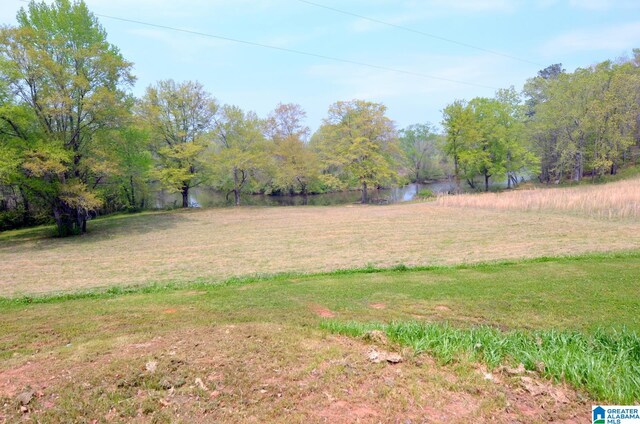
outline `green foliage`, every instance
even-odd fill
[[[212,167],[214,178],[214,185],[229,194],[233,193],[235,205],[240,205],[240,196],[243,191],[250,190],[258,186],[263,173],[269,173],[268,170],[272,164],[270,154],[273,145],[267,141],[264,135],[264,122],[253,112],[244,112],[239,107],[224,105],[216,116],[215,125],[212,133],[216,148],[212,163]]]
[[[615,174],[618,168],[633,161],[633,148],[638,146],[638,124],[637,117],[640,113],[640,68],[631,60],[616,64],[606,61],[586,69],[578,69],[572,73],[557,73],[547,77],[541,75],[526,82],[525,91],[530,106],[528,128],[529,136],[534,142],[533,147],[541,160],[541,172],[540,179],[544,182],[559,181],[567,177],[579,182],[587,172],[595,178],[608,173]]]
[[[364,203],[367,199],[367,188],[392,184],[397,178],[397,166],[400,155],[397,136],[393,123],[385,114],[386,110],[385,105],[359,100],[346,102],[340,101],[329,107],[329,115],[314,136],[312,142],[323,164],[324,172],[334,174],[348,183],[361,185]]]
[[[400,131],[399,144],[403,154],[403,159],[412,182],[419,182],[427,178],[437,177],[443,175],[441,164],[442,160],[442,154],[439,147],[439,137],[435,129],[430,123],[425,124],[417,124],[408,126]]]
[[[453,159],[457,178],[464,178],[474,188],[477,175],[484,177],[485,190],[489,189],[489,179],[506,177],[510,184],[517,184],[517,176],[537,170],[537,158],[531,152],[524,137],[523,108],[520,103],[520,98],[512,87],[508,90],[500,90],[494,99],[484,98],[474,98],[470,102],[456,101],[445,108],[443,124],[447,135],[444,147],[445,152]]]
[[[420,189],[418,193],[418,196],[422,198],[431,198],[435,197],[435,196],[434,192],[430,189],[422,188],[424,189]]]
[[[140,115],[151,137],[151,148],[157,159],[156,167],[151,174],[170,192],[181,192],[183,199],[182,207],[189,207],[188,198],[189,190],[203,183],[208,177],[207,173],[209,157],[207,155],[210,139],[209,133],[214,127],[214,118],[218,108],[215,100],[199,83],[189,81],[182,83],[177,83],[172,80],[165,80],[147,88],[146,94],[140,104]],[[146,158],[136,155],[137,159],[144,162]]]
[[[503,332],[488,326],[460,328],[444,323],[393,322],[386,325],[349,322],[324,321],[321,326],[329,331],[353,337],[360,337],[370,330],[383,330],[391,340],[404,346],[409,346],[418,354],[425,352],[434,356],[443,363],[464,359],[483,362],[491,368],[495,368],[502,364],[523,364],[527,370],[535,370],[556,381],[565,381],[591,394],[595,399],[629,405],[640,399],[640,387],[637,383],[640,379],[640,336],[635,332],[623,329],[607,331],[600,329],[590,334],[558,330],[514,331]]]
[[[9,94],[2,96],[2,126],[9,131],[3,132],[3,151],[10,151],[11,162],[8,167],[5,160],[1,172],[6,179],[7,169],[11,170],[11,179],[23,192],[45,203],[56,220],[60,236],[84,231],[88,213],[103,204],[96,190],[97,185],[111,174],[112,165],[108,149],[98,141],[100,137],[116,129],[129,113],[124,89],[131,85],[134,79],[130,74],[131,64],[123,58],[116,47],[108,43],[104,30],[82,1],[72,3],[67,0],[57,0],[52,4],[31,2],[26,10],[21,8],[17,16],[18,26],[0,29],[0,74]]]
[[[266,133],[273,143],[273,149],[272,153],[274,161],[271,185],[273,190],[292,194],[297,193],[304,194],[322,191],[320,178],[320,166],[316,152],[309,148],[306,142],[309,132],[309,128],[303,124],[306,114],[300,106],[295,104],[279,104],[266,121]]]

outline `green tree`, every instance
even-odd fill
[[[151,145],[157,161],[156,169],[153,174],[160,182],[164,188],[174,192],[180,192],[182,196],[182,207],[189,208],[189,190],[200,185],[206,180],[209,160],[206,154],[211,141],[210,132],[215,126],[215,117],[218,107],[216,101],[199,83],[190,81],[178,83],[172,80],[165,80],[147,88],[146,93],[140,105],[140,115],[147,125],[151,136]]]
[[[532,150],[538,158],[540,167],[539,176],[540,181],[548,184],[553,180],[558,180],[560,177],[557,172],[557,164],[559,160],[558,153],[558,143],[559,133],[558,129],[552,129],[542,123],[539,117],[536,116],[536,111],[539,106],[549,100],[550,91],[550,87],[565,71],[560,64],[554,64],[538,72],[537,77],[528,80],[525,84],[523,91],[525,98],[526,112],[525,133],[531,144]]]
[[[327,171],[332,172],[350,181],[357,182],[362,191],[362,203],[366,203],[368,199],[368,187],[392,183],[398,178],[397,167],[400,155],[397,134],[393,122],[385,115],[386,107],[382,104],[358,100],[351,101],[340,101],[330,106],[328,115],[314,137],[314,144]]]
[[[106,33],[94,15],[90,13],[83,1],[56,0],[53,4],[31,2],[17,13],[18,27],[6,27],[0,30],[0,75],[10,91],[12,104],[28,111],[32,118],[26,121],[14,116],[4,116],[3,120],[21,141],[18,148],[19,164],[19,183],[23,190],[39,198],[50,210],[55,220],[60,235],[84,232],[89,212],[102,204],[95,187],[110,173],[109,154],[104,145],[98,142],[100,135],[118,128],[121,122],[129,113],[125,91],[134,81],[131,71],[131,64],[124,59],[116,47],[108,43]]]
[[[469,103],[457,101],[445,108],[443,124],[446,132],[445,151],[455,160],[457,174],[465,178],[470,186],[476,188],[475,177],[480,176],[484,179],[484,189],[488,192],[490,179],[505,176],[511,184],[517,183],[517,173],[526,173],[536,168],[537,160],[526,144],[523,135],[523,120],[524,110],[514,89],[498,91],[496,98],[474,98]]]
[[[570,73],[559,73],[552,79],[536,78],[528,82],[525,91],[531,104],[534,98],[534,109],[530,113],[527,129],[541,158],[541,179],[548,182],[552,176],[557,182],[566,175],[578,182],[588,172],[594,177],[609,173],[615,173],[618,167],[632,157],[631,148],[637,143],[639,107],[640,73],[635,58],[619,63],[608,61]]]
[[[274,165],[272,184],[275,190],[291,193],[309,194],[310,188],[318,185],[319,181],[320,168],[317,156],[306,142],[309,136],[309,128],[303,123],[307,113],[297,104],[279,104],[271,113],[266,121],[266,133],[273,143],[272,147],[273,151]]]
[[[423,179],[434,173],[434,169],[439,151],[438,146],[438,135],[432,125],[428,123],[411,125],[406,128],[401,130],[399,139],[400,145],[408,170],[412,176],[413,182],[419,182]]]
[[[133,122],[117,133],[112,135],[109,140],[113,145],[113,153],[118,166],[113,177],[111,186],[115,188],[114,195],[123,200],[123,206],[129,210],[137,210],[144,209],[147,205],[147,198],[149,194],[149,186],[154,163],[149,144],[149,130],[135,122]]]
[[[445,137],[443,151],[452,159],[454,166],[454,176],[458,191],[460,188],[460,179],[461,175],[460,162],[460,157],[461,153],[464,149],[465,141],[474,137],[475,126],[472,111],[468,106],[467,102],[463,100],[456,100],[444,108],[442,124],[445,130]]]
[[[269,153],[270,149],[264,136],[264,122],[258,118],[255,113],[242,111],[239,107],[224,105],[215,118],[215,126],[213,132],[213,138],[217,147],[213,163],[213,168],[217,186],[227,192],[227,196],[233,193],[235,206],[239,206],[241,201],[241,193],[251,187],[251,183],[255,183],[259,173],[269,167]]]

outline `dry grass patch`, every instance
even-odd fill
[[[430,203],[381,206],[210,209],[121,217],[111,217],[90,223],[90,233],[79,238],[59,239],[0,235],[0,297],[120,285],[224,279],[233,276],[285,272],[316,272],[367,266],[422,265],[445,264],[633,249],[640,248],[640,222],[633,220],[611,220],[561,213],[537,213],[515,210],[452,207]]]
[[[437,201],[439,205],[454,207],[485,208],[504,210],[544,211],[558,211],[609,219],[614,218],[640,218],[640,179],[636,178],[607,184],[569,188],[537,189],[512,191],[499,193],[467,194],[452,196],[441,196]]]

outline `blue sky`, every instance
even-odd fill
[[[314,2],[524,59],[530,62],[521,61],[385,26],[307,4],[298,0],[85,0],[95,14],[125,18],[276,46],[480,85],[488,88],[414,76],[273,50],[99,17],[112,42],[120,48],[126,58],[135,63],[135,74],[139,78],[133,92],[141,96],[146,86],[160,79],[198,80],[222,103],[234,104],[265,117],[278,103],[298,103],[308,112],[308,126],[316,130],[331,103],[338,100],[363,99],[385,103],[389,116],[401,127],[414,123],[440,123],[442,108],[455,99],[494,95],[495,88],[521,87],[525,81],[547,65],[560,62],[569,71],[601,61],[630,54],[632,48],[640,46],[640,1],[576,0],[356,0],[349,1],[318,0]],[[15,24],[15,13],[24,3],[19,0],[3,0],[0,19],[3,24]]]

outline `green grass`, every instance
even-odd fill
[[[492,369],[502,364],[507,365],[523,364],[526,370],[535,370],[557,382],[563,381],[587,392],[595,399],[620,404],[632,404],[640,398],[640,338],[636,332],[626,330],[612,331],[598,330],[590,334],[573,331],[543,330],[531,331],[502,331],[486,326],[460,328],[443,323],[394,322],[389,324],[325,321],[320,326],[332,332],[357,338],[372,330],[383,330],[391,340],[401,345],[410,347],[417,353],[428,353],[444,363],[460,360],[480,361]]]
[[[640,299],[629,294],[637,293],[640,273],[640,252],[611,254],[597,254],[575,257],[553,258],[468,265],[413,268],[398,266],[387,270],[370,267],[310,275],[294,273],[223,280],[202,280],[189,284],[174,283],[57,294],[38,297],[0,298],[0,314],[28,307],[38,310],[38,304],[60,304],[82,309],[83,305],[115,300],[114,304],[130,305],[135,310],[137,302],[163,302],[167,299],[179,299],[185,290],[202,290],[208,294],[196,299],[188,298],[194,308],[221,308],[242,316],[251,312],[250,308],[258,305],[270,312],[264,316],[288,314],[296,322],[306,303],[318,303],[348,319],[382,319],[387,321],[406,318],[443,319],[459,322],[491,325],[510,328],[591,330],[599,327],[640,329]],[[386,303],[384,310],[371,309],[369,303]],[[451,311],[437,311],[437,306],[444,306]]]
[[[202,279],[190,285],[166,284],[0,300],[0,372],[29,365],[44,382],[70,368],[74,374],[73,387],[53,379],[46,393],[69,402],[60,405],[58,420],[73,421],[79,404],[85,412],[96,408],[106,415],[112,405],[103,392],[113,397],[130,396],[120,405],[134,405],[137,398],[118,386],[123,364],[136,376],[149,358],[168,364],[168,351],[183,345],[186,353],[202,342],[211,356],[240,361],[247,355],[243,342],[260,351],[254,355],[260,362],[245,375],[236,369],[245,365],[229,365],[229,376],[242,375],[242,381],[233,383],[246,392],[257,378],[252,374],[262,373],[264,380],[272,377],[271,357],[282,358],[281,370],[295,363],[308,373],[328,358],[310,353],[302,359],[295,355],[302,346],[327,346],[331,360],[340,360],[343,347],[325,339],[329,333],[318,328],[323,319],[317,314],[319,307],[333,312],[336,323],[397,323],[384,325],[393,340],[446,361],[465,359],[490,364],[523,362],[529,369],[544,361],[546,376],[583,387],[594,399],[639,401],[637,373],[640,300],[637,295],[640,282],[640,251],[444,267],[413,268],[400,265],[388,270],[369,267],[311,275],[285,274],[219,281]],[[470,383],[451,384],[443,377],[433,397],[438,398],[440,391],[480,388],[481,374]],[[182,367],[191,380],[211,370],[203,365],[188,363]],[[331,388],[344,374],[336,363],[325,383]],[[144,358],[132,344],[165,343],[163,349],[150,347]],[[369,324],[349,325],[340,330],[358,334]],[[96,388],[88,391],[73,388],[86,380]],[[294,381],[289,392],[299,397],[300,389]],[[240,410],[247,406],[235,397],[232,404]],[[409,362],[405,372],[422,372]],[[501,394],[493,393],[492,402],[498,405]],[[148,379],[153,392],[156,377]],[[115,357],[112,368],[103,365]],[[353,384],[347,378],[341,389]],[[371,372],[364,363],[363,374]],[[601,378],[610,385],[602,388]],[[395,405],[395,398],[384,405]],[[254,342],[256,332],[261,340]]]

